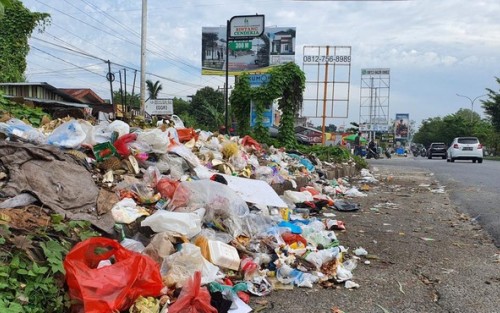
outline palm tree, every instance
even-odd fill
[[[162,89],[162,86],[158,79],[154,84],[151,80],[147,80],[146,83],[149,96],[147,100],[152,99],[157,99],[159,93]]]

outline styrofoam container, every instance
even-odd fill
[[[210,255],[210,261],[214,264],[218,266],[234,270],[238,270],[241,261],[238,253],[236,248],[220,241],[214,240],[208,240],[208,247]]]

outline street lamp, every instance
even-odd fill
[[[456,94],[457,96],[467,98],[471,103],[471,124],[473,121],[474,105],[474,103],[477,99],[481,97],[486,96],[486,94],[481,95],[476,97],[473,99],[472,99],[469,97],[464,95]]]

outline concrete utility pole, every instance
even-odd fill
[[[141,75],[140,98],[140,115],[144,117],[145,103],[146,81],[145,73],[146,71],[146,54],[147,22],[147,0],[142,0],[142,8],[141,31]]]

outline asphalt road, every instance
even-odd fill
[[[417,157],[409,156],[407,157],[394,157],[390,159],[369,160],[369,163],[376,166],[377,164],[400,167],[417,168],[434,173],[436,179],[443,185],[450,195],[451,200],[457,207],[459,211],[468,214],[472,219],[476,221],[492,236],[496,246],[500,248],[500,162],[486,160],[481,164],[470,161],[455,161],[453,164],[439,158],[428,159],[424,157]]]

